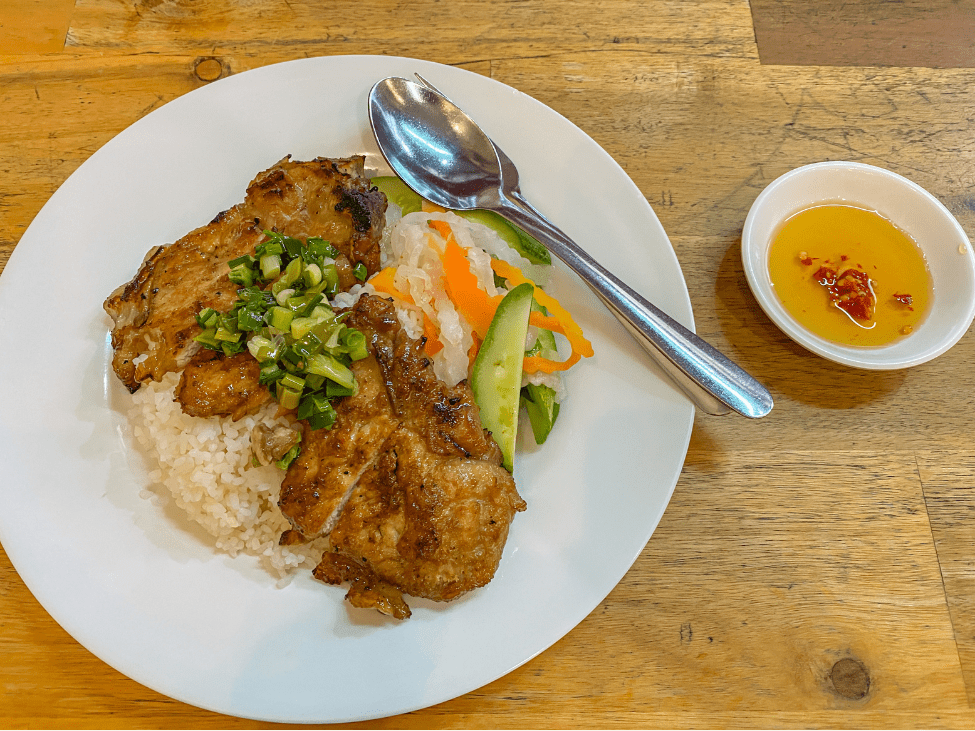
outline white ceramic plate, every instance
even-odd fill
[[[810,351],[835,362],[862,369],[891,370],[915,366],[928,361],[947,351],[966,333],[975,317],[975,258],[970,241],[961,226],[942,203],[914,182],[892,172],[868,164],[836,161],[811,164],[791,171],[776,179],[756,198],[745,221],[742,237],[742,259],[749,286],[763,310],[790,338]],[[876,211],[914,239],[924,254],[932,277],[934,293],[931,310],[909,336],[884,346],[845,346],[815,335],[804,327],[784,308],[770,280],[768,265],[769,247],[776,233],[786,219],[800,210],[823,203],[844,203]]]
[[[576,314],[597,352],[568,375],[569,398],[549,442],[541,449],[526,448],[517,459],[515,478],[530,508],[516,517],[498,574],[489,586],[448,605],[413,600],[414,617],[401,623],[347,605],[342,589],[318,583],[306,573],[281,590],[247,558],[232,559],[214,552],[176,517],[137,497],[147,473],[124,416],[129,396],[110,369],[109,325],[100,304],[115,287],[133,277],[147,249],[176,239],[240,200],[251,177],[290,152],[298,159],[366,152],[374,169],[384,168],[367,122],[367,94],[376,80],[418,71],[469,111],[519,165],[527,197],[605,264],[690,328],[693,324],[689,299],[674,251],[650,206],[619,166],[585,134],[552,110],[511,88],[469,72],[426,62],[385,57],[328,57],[289,62],[227,78],[176,99],[133,125],[92,156],[54,195],[24,234],[0,280],[0,338],[8,356],[0,360],[0,502],[0,540],[29,589],[60,624],[95,655],[142,684],[185,702],[227,714],[283,722],[338,722],[374,718],[425,707],[474,690],[524,663],[566,634],[605,598],[637,558],[665,510],[684,461],[694,410],[649,364],[642,351],[578,280],[559,268],[551,289]]]

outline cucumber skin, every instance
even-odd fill
[[[393,176],[378,176],[370,179],[370,184],[385,194],[387,198],[401,208],[403,215],[421,210],[422,202],[422,197],[410,188],[400,178]]]
[[[472,221],[482,224],[495,231],[509,246],[534,264],[551,265],[551,257],[547,249],[532,236],[494,211],[483,209],[453,211],[458,215]]]
[[[527,384],[521,391],[521,403],[525,408],[528,414],[530,424],[536,444],[540,445],[544,443],[554,426],[559,414],[560,404],[554,401],[555,391],[548,386]]]
[[[520,238],[517,232],[506,219],[495,213],[484,209],[475,209],[471,210],[458,210],[452,211],[457,215],[470,221],[486,226],[494,231],[512,248],[519,252]]]
[[[525,342],[534,287],[527,282],[511,290],[500,303],[473,365],[470,384],[480,411],[482,426],[491,432],[502,452],[503,466],[509,471],[513,471],[513,459],[517,433]]]

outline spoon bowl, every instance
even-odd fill
[[[446,208],[470,209],[483,207],[482,196],[501,185],[500,166],[495,150],[489,139],[466,114],[443,96],[422,85],[394,78],[377,84],[370,95],[369,116],[381,150],[404,182],[429,201]],[[394,151],[395,165],[387,151]],[[403,109],[410,109],[409,116],[402,113]],[[463,154],[457,154],[458,147],[463,148]]]

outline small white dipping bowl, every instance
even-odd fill
[[[871,165],[851,162],[823,162],[800,167],[776,179],[758,195],[747,216],[742,233],[742,258],[748,283],[760,306],[778,327],[793,340],[810,351],[835,362],[862,369],[889,370],[911,367],[929,361],[951,348],[967,331],[975,316],[975,254],[964,230],[943,204],[918,185],[899,175]],[[930,311],[910,334],[891,344],[880,346],[845,346],[817,336],[796,321],[784,308],[771,283],[768,264],[770,244],[781,225],[793,214],[808,207],[831,203],[848,204],[876,211],[914,239],[924,253],[933,281],[933,296]]]

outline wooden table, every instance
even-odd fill
[[[876,164],[906,175],[939,197],[970,233],[975,232],[975,70],[968,68],[762,65],[747,1],[522,0],[514,1],[115,0],[21,0],[33,15],[19,41],[1,47],[0,93],[0,268],[46,199],[82,162],[120,131],[168,100],[228,74],[303,56],[377,53],[418,57],[470,69],[522,90],[573,120],[618,160],[651,202],[673,242],[691,293],[698,331],[771,387],[777,405],[763,421],[697,416],[685,465],[670,506],[642,556],[615,590],[572,633],[522,668],[471,694],[413,714],[369,723],[373,727],[798,727],[972,727],[975,721],[975,341],[970,332],[955,348],[929,364],[899,372],[861,372],[831,364],[793,345],[761,312],[746,286],[738,253],[746,210],[763,187],[786,170],[814,161],[844,159]],[[262,724],[207,713],[161,696],[117,673],[78,645],[38,605],[0,550],[0,727],[254,727]],[[17,9],[4,8],[10,29]]]

